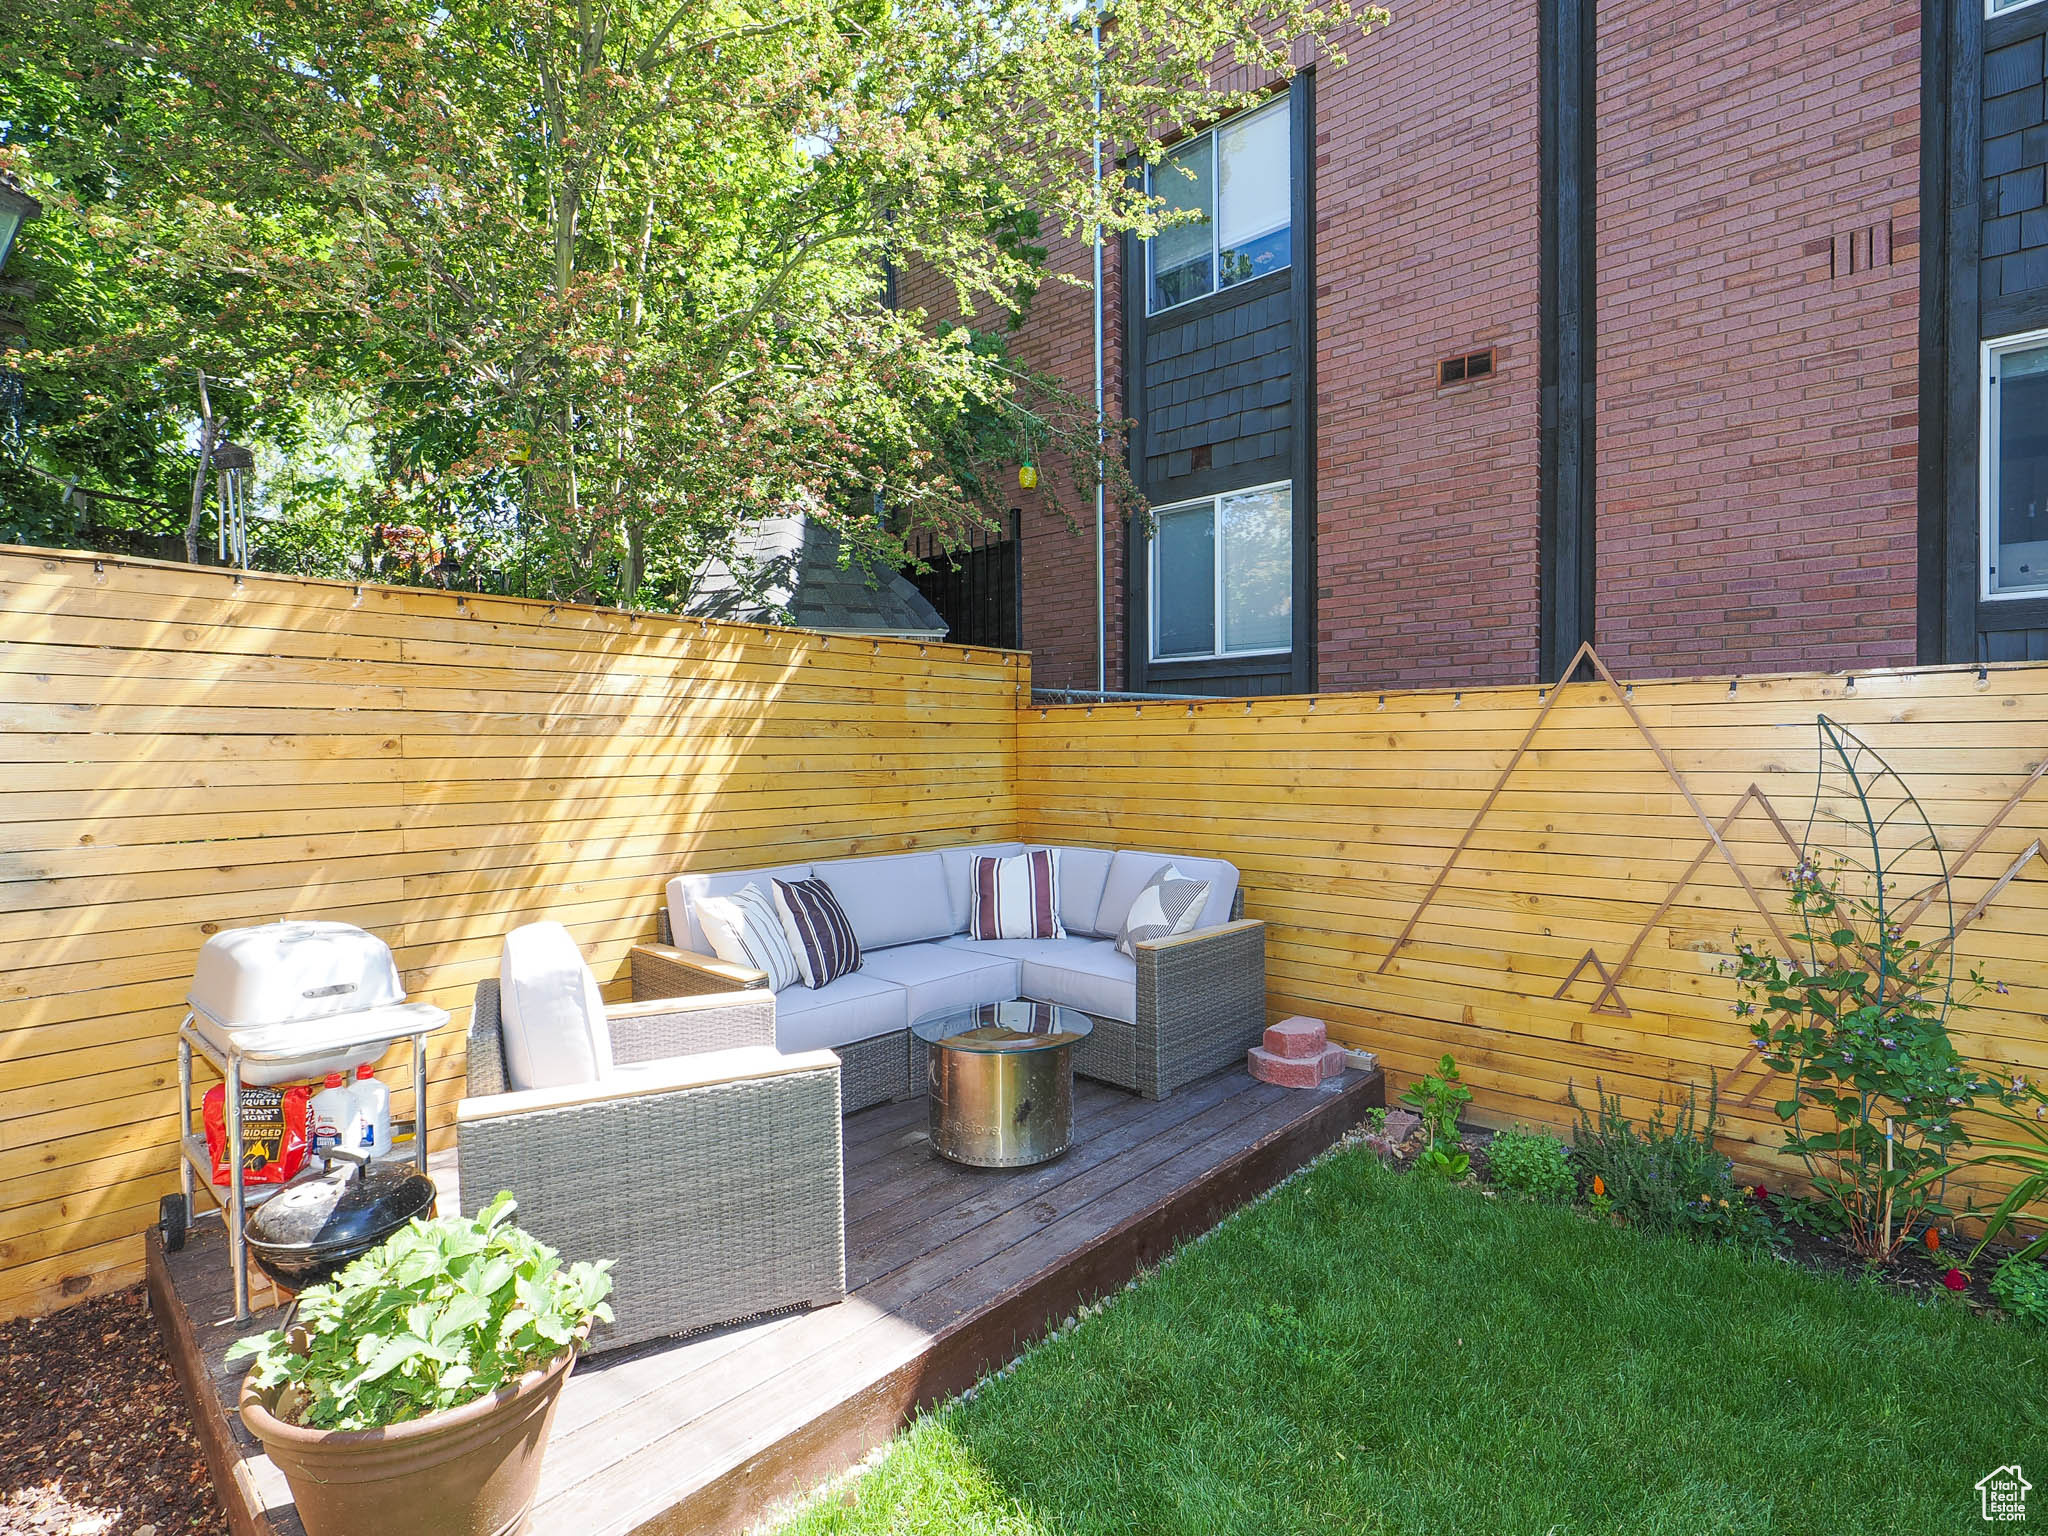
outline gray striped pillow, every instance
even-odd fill
[[[1167,865],[1157,871],[1133,902],[1114,945],[1118,951],[1134,958],[1134,944],[1184,934],[1192,929],[1200,917],[1208,897],[1210,882],[1187,878],[1175,866]]]
[[[795,882],[774,880],[776,902],[801,981],[809,988],[820,988],[843,975],[859,969],[863,960],[853,928],[826,881],[814,878]]]
[[[777,908],[768,894],[757,883],[749,883],[727,897],[700,897],[692,904],[698,921],[718,958],[767,973],[769,989],[780,992],[800,979],[798,963],[787,938]]]

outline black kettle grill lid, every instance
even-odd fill
[[[311,1251],[382,1240],[431,1208],[437,1192],[433,1181],[411,1167],[373,1165],[361,1170],[347,1168],[298,1178],[250,1213],[244,1230],[249,1240],[275,1248],[293,1248]]]

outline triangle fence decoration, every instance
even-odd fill
[[[1611,974],[1598,957],[1595,949],[1589,948],[1552,994],[1553,1000],[1560,999],[1590,963],[1603,984],[1590,1008],[1591,1013],[1632,1018],[1632,1013],[1619,991],[1617,983],[1618,972]],[[1611,996],[1612,1007],[1607,1001]]]
[[[1719,826],[1708,815],[1673,760],[1635,708],[1625,688],[1605,665],[1590,642],[1585,642],[1559,676],[1569,679],[1583,662],[1590,664],[1600,681],[1604,682],[1707,834],[1707,846],[1658,910],[1656,915],[1632,943],[1623,962],[1610,973],[1601,968],[1609,984],[1596,1001],[1596,1008],[1611,992],[1619,1002],[1615,984],[1628,967],[1654,923],[1665,914],[1685,883],[1710,854],[1718,852],[1789,957],[1794,952],[1786,933],[1725,841],[1724,828],[1753,795],[1788,841],[1790,833],[1754,783]],[[1375,974],[1383,974],[1407,942],[1490,812],[1568,684],[1561,681],[1549,690],[1537,715],[1378,966]]]

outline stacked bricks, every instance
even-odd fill
[[[1296,1015],[1266,1028],[1263,1045],[1249,1050],[1247,1067],[1256,1080],[1286,1087],[1314,1088],[1327,1079],[1339,1077],[1345,1069],[1345,1054],[1341,1047],[1329,1043],[1322,1021]]]

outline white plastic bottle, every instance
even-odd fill
[[[358,1067],[352,1090],[361,1122],[358,1128],[357,1149],[373,1157],[386,1157],[392,1148],[391,1096],[389,1088],[377,1079],[370,1063]]]
[[[345,1084],[341,1073],[327,1073],[323,1088],[311,1098],[308,1108],[308,1127],[311,1158],[322,1167],[328,1166],[328,1151],[337,1146],[354,1147],[350,1133],[352,1121],[357,1120],[357,1103],[354,1092]]]

